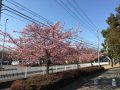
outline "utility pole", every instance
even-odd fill
[[[0,68],[3,68],[3,64],[2,64],[4,57],[4,52],[5,40],[6,31],[6,27],[8,19],[6,19],[5,24],[5,28],[3,41],[3,46],[1,59],[1,64]]]
[[[98,41],[97,39],[98,43],[97,41],[98,47],[98,54],[97,52],[98,56],[98,63],[100,67],[100,63],[99,52],[99,40],[100,42],[99,37],[99,31],[97,29],[97,37]]]
[[[1,15],[2,5],[2,1],[4,0],[0,0],[0,23],[1,21]],[[0,64],[1,62],[0,69],[2,69],[2,58],[1,56],[1,60]]]
[[[1,15],[2,5],[2,1],[4,0],[0,0],[0,22],[1,20]]]

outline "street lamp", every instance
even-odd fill
[[[98,58],[98,64],[100,67],[100,63],[99,52],[99,33],[97,29],[97,37],[98,41],[97,39],[98,43],[97,41],[98,46],[97,50],[98,48],[98,54],[97,52],[98,56],[97,54]]]
[[[5,24],[5,28],[3,41],[3,46],[1,59],[1,66],[0,67],[3,68],[3,64],[2,64],[4,57],[4,50],[5,40],[6,28],[7,23],[8,19],[6,19]]]

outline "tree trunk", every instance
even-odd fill
[[[113,67],[113,58],[111,61],[111,67]]]
[[[45,49],[46,57],[46,74],[49,74],[49,69],[51,61],[50,60],[50,55],[47,49]]]
[[[79,61],[77,61],[77,69],[79,69]]]
[[[49,74],[49,70],[50,64],[50,60],[47,60],[46,72],[46,74]]]
[[[120,59],[118,62],[120,66]]]
[[[109,62],[109,66],[111,62],[111,61],[110,59]]]
[[[113,57],[113,67],[115,64],[115,59]]]
[[[91,62],[91,66],[93,66],[92,60]]]

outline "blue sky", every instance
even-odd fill
[[[78,15],[79,19],[79,22],[74,19],[71,15],[66,12],[63,7],[62,7],[55,1],[61,1],[59,0],[14,0],[17,2],[28,8],[33,11],[44,17],[50,21],[53,22],[60,21],[61,25],[64,25],[67,30],[71,28],[77,28],[79,27],[82,32],[80,34],[81,39],[88,41],[92,43],[97,43],[97,39],[92,28],[92,26],[88,26],[85,19]],[[117,8],[120,3],[120,0],[75,0],[82,9],[92,21],[95,25],[96,26],[99,28],[99,32],[103,31],[102,30],[107,28],[108,26],[105,21],[110,14],[110,13],[114,13],[116,6]],[[3,14],[4,13],[11,15],[20,19],[23,19],[19,17],[4,10],[3,9],[1,17],[1,21],[0,24],[3,26],[0,26],[0,27],[2,30],[4,29],[5,19],[9,19],[7,23],[7,32],[11,33],[13,36],[17,36],[11,32],[14,30],[15,30],[19,31],[23,29],[29,23],[28,21],[24,22],[12,18]],[[8,1],[14,2],[11,0],[4,0],[3,3],[4,4],[13,8],[20,11],[21,12],[38,20],[44,23],[46,23],[46,22],[29,14],[24,11],[19,9],[7,2]],[[68,5],[68,1],[71,1],[69,2],[73,3],[72,0],[60,0],[62,1]],[[100,43],[104,42],[103,41],[103,39],[100,33]],[[70,8],[74,10],[72,5]],[[79,13],[81,13],[80,10]]]

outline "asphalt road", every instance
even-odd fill
[[[96,74],[95,77],[94,77],[90,78],[92,77],[84,78],[82,81],[84,82],[81,82],[81,79],[79,79],[73,83],[61,89],[62,90],[120,90],[120,67],[118,68],[111,69],[103,73],[102,74],[97,76]],[[95,80],[97,80],[97,84],[95,84]],[[115,83],[114,83],[113,79],[115,79]],[[116,86],[112,86],[115,84],[116,83]]]

